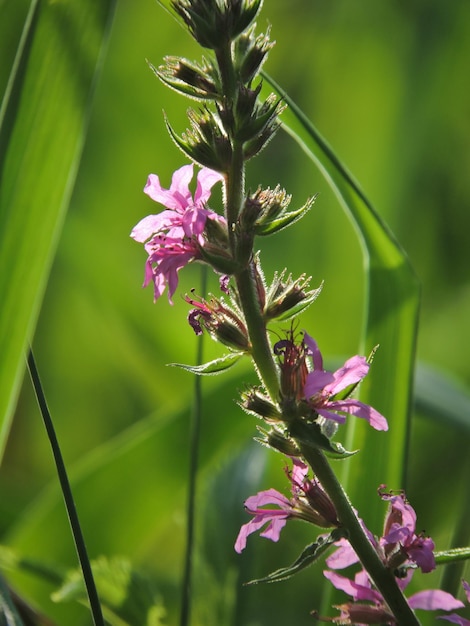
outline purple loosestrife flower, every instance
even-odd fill
[[[266,529],[259,535],[275,542],[279,541],[280,533],[289,518],[301,519],[322,527],[330,527],[339,525],[334,507],[329,498],[316,479],[311,480],[307,479],[308,466],[298,459],[294,458],[292,472],[285,470],[291,482],[292,497],[290,499],[274,489],[268,489],[248,498],[245,502],[246,511],[255,517],[242,526],[235,543],[235,549],[239,554],[245,548],[247,537],[260,529],[267,524]],[[274,505],[278,508],[260,508],[267,505]]]
[[[395,562],[398,567],[406,560],[414,562],[424,573],[428,573],[436,568],[433,551],[435,546],[431,538],[416,534],[416,514],[413,508],[406,500],[404,494],[393,495],[385,493],[381,487],[379,494],[383,500],[389,502],[389,510],[386,517],[383,536],[380,542],[386,558],[392,567]]]
[[[205,244],[204,231],[208,219],[225,223],[225,219],[205,206],[211,194],[211,190],[214,184],[223,180],[222,175],[207,168],[202,168],[198,173],[196,190],[193,199],[189,186],[193,176],[193,164],[182,167],[173,173],[170,189],[165,189],[161,186],[158,176],[151,174],[143,191],[157,202],[163,205],[167,209],[156,215],[150,215],[142,219],[132,230],[131,235],[136,241],[143,243],[148,256],[145,269],[144,288],[153,280],[154,286],[154,301],[158,300],[168,285],[168,296],[170,303],[177,286],[179,270],[193,260],[201,258],[200,249]]]
[[[373,588],[367,573],[363,569],[356,574],[353,581],[335,572],[327,570],[323,574],[336,588],[343,591],[352,597],[353,602],[337,606],[342,614],[336,618],[323,618],[323,620],[345,625],[355,625],[360,626],[380,623],[384,624],[395,625],[396,621],[390,612],[381,594]],[[407,599],[411,609],[434,610],[442,609],[448,611],[463,607],[463,603],[448,593],[440,590],[426,590],[414,594]],[[397,581],[401,589],[405,589],[412,576],[412,571],[409,571],[407,577]]]
[[[382,499],[389,502],[389,508],[386,515],[383,535],[378,541],[360,520],[363,527],[371,542],[375,547],[385,565],[390,569],[395,570],[403,566],[416,565],[425,574],[435,569],[434,544],[431,538],[416,534],[416,513],[403,494],[393,495],[384,492],[384,486],[380,486],[379,494]],[[346,539],[342,539],[337,543],[338,549],[327,558],[326,563],[331,569],[342,569],[358,562],[358,558],[350,544]]]
[[[358,383],[367,375],[369,368],[366,358],[361,356],[355,356],[347,360],[341,368],[334,372],[328,372],[323,369],[323,360],[322,355],[315,340],[306,333],[304,341],[308,348],[313,362],[313,370],[307,376],[304,388],[304,395],[311,407],[322,417],[340,423],[344,423],[346,419],[345,414],[350,414],[367,420],[375,430],[388,430],[387,420],[375,409],[355,399],[350,398],[339,400],[334,399],[337,394],[350,386]]]

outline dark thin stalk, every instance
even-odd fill
[[[197,476],[199,457],[199,448],[202,412],[202,381],[200,376],[196,376],[194,385],[193,408],[191,416],[190,449],[187,506],[187,520],[186,543],[181,605],[180,626],[189,626],[190,622],[192,582],[192,566],[194,550]],[[206,292],[207,276],[207,266],[203,265],[201,269],[201,295],[204,296]],[[196,361],[199,366],[203,360],[203,337],[200,337],[197,343]]]
[[[89,558],[79,520],[67,474],[60,448],[39,376],[32,350],[30,349],[27,362],[33,386],[51,447],[70,525],[79,561],[83,575],[93,620],[94,626],[104,626],[104,621]]]

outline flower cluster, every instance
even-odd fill
[[[142,219],[133,229],[131,235],[136,241],[143,243],[148,256],[145,269],[144,288],[152,281],[154,285],[154,299],[158,300],[168,285],[168,296],[170,303],[177,286],[179,270],[193,260],[202,258],[201,251],[206,242],[205,233],[207,222],[212,221],[225,224],[224,218],[206,207],[213,186],[224,179],[220,174],[204,167],[198,173],[196,190],[193,198],[189,187],[193,174],[193,165],[184,165],[173,174],[170,189],[164,189],[161,185],[158,176],[151,174],[144,189],[145,193],[153,200],[163,205],[167,209],[156,215],[150,215]]]
[[[307,478],[308,468],[301,460],[294,458],[292,471],[286,471],[291,483],[291,499],[274,489],[268,489],[248,498],[245,502],[246,511],[255,517],[242,526],[235,543],[235,549],[239,554],[245,547],[248,536],[266,526],[260,536],[267,538],[275,542],[279,540],[281,530],[285,526],[288,519],[298,518],[324,528],[339,526],[335,508],[320,484],[315,478],[311,480]],[[272,504],[277,508],[261,508]]]
[[[434,544],[431,538],[416,533],[416,513],[403,494],[386,493],[382,485],[379,490],[379,494],[383,500],[388,502],[389,506],[385,520],[383,536],[378,539],[361,523],[371,542],[375,547],[386,568],[395,573],[398,586],[403,590],[408,586],[417,567],[425,574],[435,569]],[[340,617],[323,619],[340,624],[373,624],[380,623],[394,625],[396,622],[380,592],[374,588],[369,576],[365,570],[358,571],[353,580],[339,574],[336,570],[345,568],[360,561],[346,538],[337,542],[337,550],[326,559],[326,564],[332,569],[324,571],[325,577],[338,589],[343,591],[352,597],[353,602],[337,606],[340,611]],[[449,593],[433,589],[418,592],[409,597],[408,602],[412,609],[436,610],[440,609],[448,611],[460,608],[464,605]]]

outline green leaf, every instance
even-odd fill
[[[248,582],[247,585],[262,583],[269,583],[282,581],[287,579],[309,566],[324,554],[330,546],[344,536],[344,532],[340,529],[334,529],[328,536],[319,536],[315,542],[307,546],[293,564],[287,567],[279,569],[273,572],[265,577]]]
[[[366,307],[362,351],[370,351],[376,344],[380,346],[369,374],[361,386],[361,399],[374,407],[387,417],[390,427],[388,434],[376,432],[362,424],[356,427],[358,420],[348,419],[346,445],[350,448],[358,448],[362,451],[360,464],[354,465],[354,476],[351,475],[351,464],[344,466],[342,481],[354,504],[361,510],[361,505],[367,508],[367,523],[373,528],[380,528],[382,515],[379,499],[372,496],[380,482],[405,487],[407,461],[406,457],[415,355],[419,297],[419,283],[404,252],[386,225],[374,209],[357,183],[313,125],[285,92],[268,76],[263,74],[269,89],[274,89],[289,106],[282,116],[282,126],[294,139],[318,168],[332,188],[339,202],[355,226],[362,246],[366,278]]]
[[[224,356],[203,364],[194,366],[185,364],[171,363],[168,366],[181,368],[194,374],[201,375],[216,375],[228,369],[234,365],[245,353],[240,352],[229,353]]]
[[[25,366],[25,352],[33,333],[63,220],[71,195],[85,138],[93,91],[101,64],[115,0],[70,0],[66,2],[31,3],[6,88],[0,113],[0,265],[0,349],[1,359],[0,382],[0,459],[3,451]]]

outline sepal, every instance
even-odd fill
[[[262,0],[232,0],[228,2],[220,2],[216,0],[173,0],[172,5],[175,11],[184,21],[191,34],[201,46],[215,50],[222,48],[246,30],[254,20],[262,4]]]
[[[257,429],[260,433],[262,437],[256,437],[255,440],[262,445],[289,457],[300,457],[301,455],[300,451],[292,439],[279,429],[275,427],[272,428],[268,431],[258,426]]]
[[[306,215],[306,214],[311,208],[317,196],[317,194],[311,198],[309,198],[305,204],[297,210],[288,212],[283,212],[278,216],[271,219],[266,219],[257,224],[256,229],[256,235],[263,236],[274,234],[295,223]]]
[[[217,71],[210,62],[203,58],[202,65],[191,62],[183,58],[172,56],[165,57],[165,64],[157,68],[149,62],[150,67],[155,74],[162,82],[178,92],[198,100],[213,100],[219,97],[220,89],[220,83]]]
[[[268,422],[277,422],[282,421],[282,414],[278,406],[271,401],[271,399],[258,388],[252,387],[241,393],[241,400],[239,404],[244,411],[259,418],[263,419]]]
[[[234,46],[234,63],[242,83],[248,85],[256,76],[259,72],[269,52],[275,44],[275,42],[271,42],[269,37],[270,33],[270,29],[267,30],[266,34],[261,34],[255,37],[254,26],[237,39]]]
[[[298,278],[294,280],[290,274],[285,278],[286,269],[279,274],[275,273],[272,283],[266,293],[266,302],[263,313],[264,316],[267,321],[274,319],[281,321],[285,321],[293,318],[309,307],[318,297],[322,289],[323,283],[318,288],[311,290],[307,290],[311,278],[303,274]]]
[[[168,132],[175,143],[191,160],[195,161],[201,165],[222,173],[227,172],[230,166],[232,154],[232,150],[230,141],[220,127],[214,113],[205,108],[197,112],[192,109],[188,110],[188,115],[191,125],[180,137],[173,129],[165,115],[165,121]]]

